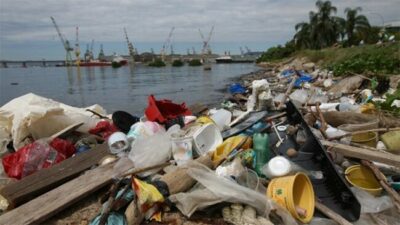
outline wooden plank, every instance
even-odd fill
[[[70,132],[75,130],[84,124],[83,122],[79,122],[75,123],[69,126],[54,134],[50,137],[49,142],[50,142],[54,139],[62,135],[64,135]]]
[[[118,176],[123,171],[129,170],[131,166],[130,164],[121,164],[118,171],[113,169],[115,163],[111,163],[104,166],[100,166],[94,169],[88,171],[84,174],[50,191],[28,202],[23,205],[0,216],[0,224],[16,224],[20,225],[35,224],[39,224],[81,199],[112,182],[112,178]]]
[[[338,152],[342,154],[347,157],[369,160],[383,163],[397,167],[400,167],[400,156],[392,154],[375,151],[372,151],[367,149],[355,147],[338,143],[322,140],[319,141],[325,146],[332,147],[332,151]]]
[[[69,158],[49,168],[46,168],[36,172],[16,182],[9,184],[0,190],[1,195],[9,201],[9,209],[14,208],[68,181],[79,175],[83,171],[88,169],[99,162],[102,158],[108,154],[108,147],[106,144],[102,144],[93,149],[79,154],[74,157]]]
[[[0,216],[0,224],[14,224],[23,225],[40,224],[76,202],[80,200],[101,188],[111,183],[114,178],[120,179],[122,173],[123,175],[132,168],[132,163],[119,163],[118,166],[114,166],[119,162],[112,162],[112,163],[102,166],[97,167],[76,178],[29,202]],[[166,166],[164,164],[160,164],[158,165],[152,166],[145,168],[138,168],[130,173],[135,174]]]

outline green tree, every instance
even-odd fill
[[[367,32],[370,27],[370,25],[368,19],[363,15],[357,13],[362,11],[362,7],[358,7],[353,9],[349,8],[346,8],[344,12],[345,12],[346,16],[346,23],[345,27],[349,45],[356,44],[357,41],[355,37],[355,33],[358,33]]]
[[[294,37],[294,42],[295,40],[296,47],[301,48],[309,48],[311,47],[310,36],[311,26],[309,23],[303,22],[301,23],[296,24],[295,29],[296,29],[296,33]]]
[[[325,1],[317,0],[316,5],[318,12],[310,11],[309,16],[309,23],[304,22],[300,23],[295,26],[296,31],[295,38],[297,47],[319,49],[330,46],[335,43],[336,43],[343,29],[343,21],[341,18],[333,16],[337,12],[337,8],[329,1]]]

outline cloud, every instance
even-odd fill
[[[173,0],[79,0],[42,0],[38,1],[26,0],[1,0],[0,33],[0,41],[3,48],[7,49],[9,43],[44,41],[55,41],[57,35],[49,17],[54,16],[63,34],[72,42],[75,38],[75,27],[80,26],[80,41],[85,42],[95,39],[104,42],[124,42],[123,26],[127,28],[130,38],[135,42],[164,42],[172,26],[176,27],[173,38],[177,42],[198,42],[200,38],[198,31],[199,27],[206,35],[213,24],[215,25],[215,31],[212,42],[243,42],[284,43],[294,35],[294,24],[308,19],[308,12],[315,9],[315,1],[309,0]],[[343,8],[360,6],[364,9],[363,13],[375,24],[381,23],[380,14],[386,21],[398,19],[398,10],[400,6],[400,1],[396,0],[377,1],[373,0],[334,0],[332,4],[338,7],[338,14],[343,16]]]

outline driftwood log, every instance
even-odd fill
[[[366,114],[351,112],[346,112],[331,111],[327,112],[323,112],[323,118],[324,116],[326,122],[332,126],[337,127],[343,124],[356,124],[365,123],[373,121],[377,119],[379,120],[379,127],[400,127],[400,119],[398,118],[391,117],[385,116],[381,116],[370,114]]]
[[[162,181],[168,186],[169,194],[175,194],[177,193],[186,191],[192,187],[196,182],[194,179],[187,174],[187,168],[182,167],[168,173],[162,176],[161,181]],[[212,168],[213,164],[210,155],[205,155],[196,159],[195,161],[200,163],[208,167],[208,168]]]
[[[363,148],[356,147],[342,144],[323,140],[320,140],[321,144],[325,146],[331,147],[331,151],[339,152],[340,153],[347,157],[351,157],[353,158],[369,160],[383,163],[397,167],[400,167],[400,156],[392,154],[375,151],[370,150]]]

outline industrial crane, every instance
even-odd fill
[[[131,41],[129,40],[127,32],[125,27],[122,29],[124,29],[125,37],[128,47],[129,54],[131,58],[133,64],[135,61],[134,57],[135,55],[135,49],[132,43],[133,42],[129,42]]]
[[[248,53],[252,52],[251,51],[246,45],[245,48],[247,52]]]
[[[86,51],[84,55],[84,59],[86,62],[90,61],[90,57],[89,44],[86,44]]]
[[[200,29],[199,28],[199,32],[203,42],[202,54],[204,55],[207,54],[211,54],[211,49],[209,43],[211,39],[213,32],[214,28],[214,24],[211,29],[207,38],[208,39],[205,39],[203,34],[202,33]]]
[[[98,60],[103,61],[105,61],[105,56],[103,48],[103,46],[101,43],[100,47],[100,51],[98,56]]]
[[[76,64],[78,67],[80,64],[80,55],[81,51],[80,53],[79,38],[79,28],[77,25],[76,30],[76,37],[75,48]]]
[[[94,50],[93,52],[94,44],[94,39],[92,39],[90,48],[89,55],[90,60],[93,60],[94,58]]]
[[[55,28],[61,41],[66,52],[66,57],[65,62],[66,66],[70,66],[72,63],[72,58],[71,53],[73,50],[73,49],[70,45],[69,41],[66,39],[64,37],[60,31],[60,30],[54,18],[52,17],[50,17]]]
[[[203,42],[203,47],[201,52],[202,56],[202,63],[204,64],[203,68],[205,69],[203,70],[211,70],[211,66],[208,61],[208,55],[211,54],[211,49],[209,43],[211,39],[211,37],[213,33],[214,28],[214,24],[211,29],[207,38],[206,40],[203,35],[200,29],[199,28],[199,32]]]
[[[162,61],[165,61],[165,57],[166,51],[170,48],[172,35],[175,28],[176,27],[172,27],[166,40],[163,45],[162,49],[161,50],[161,57]]]

